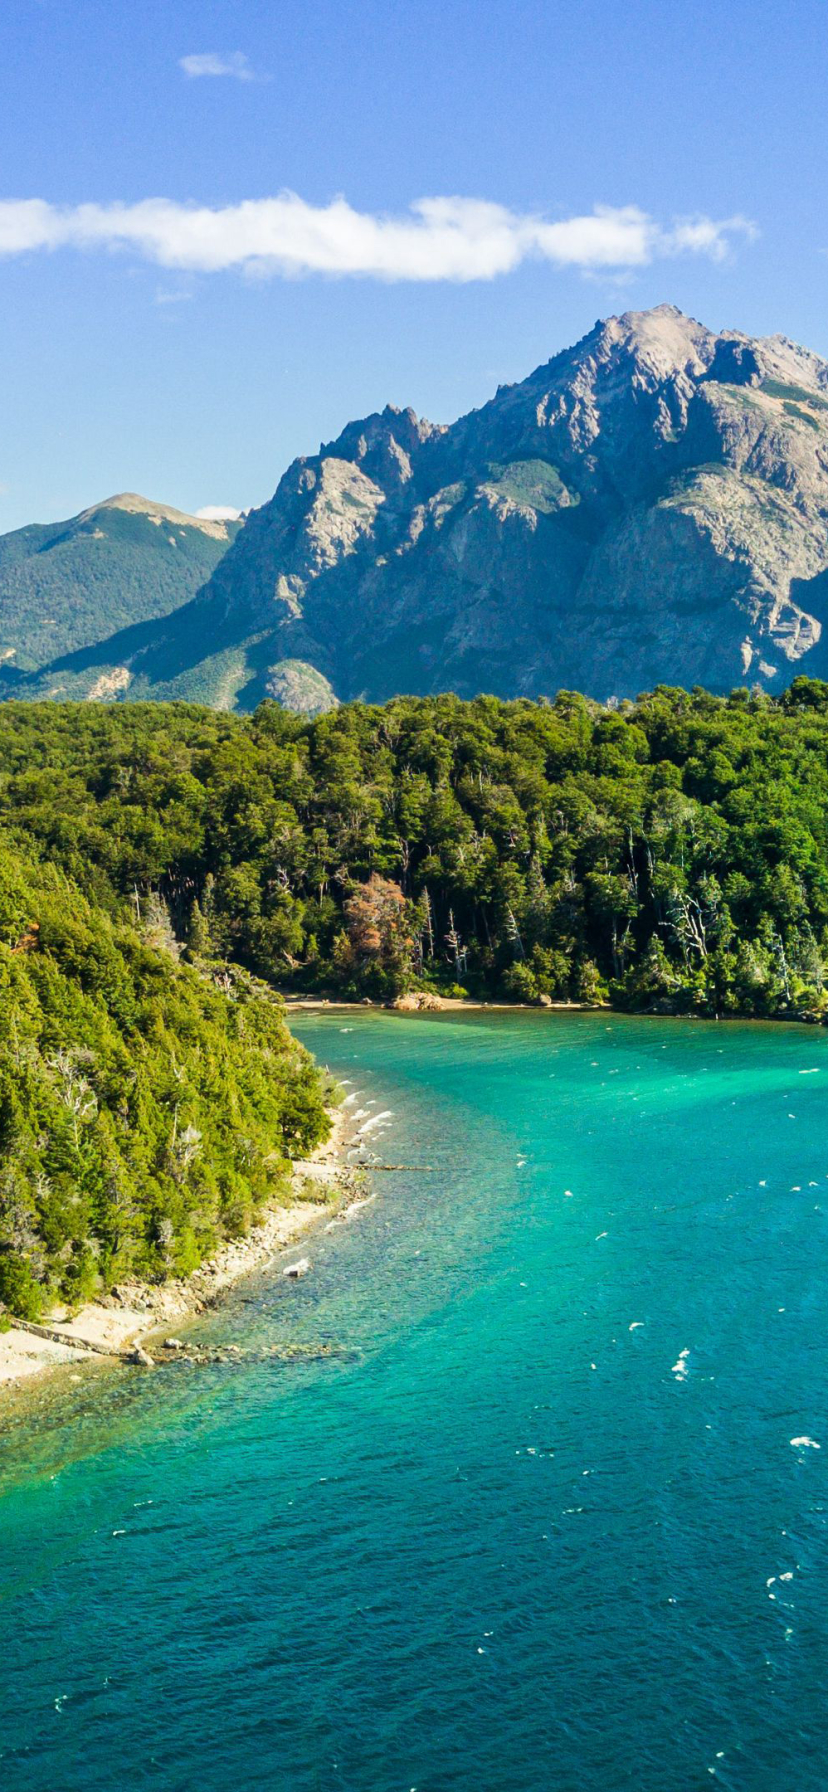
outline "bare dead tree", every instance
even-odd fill
[[[433,961],[434,955],[434,945],[433,914],[431,901],[427,887],[423,886],[422,898],[424,911],[425,929],[429,944],[429,959]]]
[[[522,961],[525,959],[525,952],[517,921],[511,907],[507,907],[505,925],[507,937],[515,949],[518,959]]]
[[[449,929],[445,937],[454,959],[456,976],[458,981],[465,975],[467,959],[467,950],[462,944],[461,938],[456,928],[452,908],[449,912]]]

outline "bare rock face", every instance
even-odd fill
[[[313,469],[318,478],[327,467],[336,495],[320,524],[315,496],[292,544],[319,568],[290,608],[273,586],[265,601],[284,650],[323,670],[337,696],[383,698],[398,690],[493,690],[503,695],[540,694],[568,684],[602,697],[631,694],[657,681],[728,687],[746,680],[781,689],[810,654],[820,661],[828,549],[828,365],[781,337],[755,342],[735,331],[717,335],[668,306],[599,323],[585,340],[447,431],[436,431],[390,412],[346,432]],[[216,574],[225,588],[232,587],[244,537]],[[269,509],[271,530],[285,509],[284,480]],[[342,472],[347,454],[354,455],[352,482]]]
[[[781,336],[758,340],[732,329],[718,334],[668,305],[599,322],[583,340],[447,429],[391,408],[346,428],[338,440],[290,466],[270,503],[251,514],[199,597],[134,645],[117,637],[76,671],[81,695],[113,667],[128,698],[199,695],[227,707],[251,708],[266,695],[309,713],[356,696],[378,701],[402,691],[538,695],[573,686],[601,699],[634,694],[658,681],[725,689],[746,681],[781,690],[797,672],[828,669],[828,364]]]

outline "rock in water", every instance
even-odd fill
[[[154,1366],[154,1360],[150,1354],[139,1344],[135,1344],[126,1357],[126,1361],[133,1365],[145,1367],[149,1367]]]
[[[303,1258],[285,1267],[283,1271],[284,1276],[293,1279],[298,1279],[306,1275],[309,1271],[311,1267],[310,1259]]]

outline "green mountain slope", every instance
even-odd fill
[[[0,659],[7,672],[30,672],[63,655],[81,649],[129,625],[165,615],[187,602],[212,574],[241,525],[197,519],[132,494],[120,494],[66,522],[31,526],[0,537]]]
[[[279,1003],[242,976],[229,992],[150,944],[131,927],[101,911],[59,868],[30,861],[0,836],[0,1305],[32,1320],[52,1296],[75,1302],[131,1270],[157,1279],[190,1270],[221,1238],[242,1232],[263,1202],[285,1188],[290,1156],[304,1153],[327,1132],[320,1079],[309,1057],[288,1035]]]

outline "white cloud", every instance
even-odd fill
[[[241,517],[242,513],[239,509],[227,506],[215,505],[209,505],[200,508],[194,513],[197,519],[209,521],[218,521],[237,520]]]
[[[457,197],[421,198],[401,217],[358,212],[341,196],[323,206],[310,205],[288,190],[277,196],[214,208],[151,198],[131,204],[86,204],[62,209],[39,199],[0,201],[0,255],[61,247],[131,249],[148,261],[167,268],[204,272],[241,269],[249,273],[294,276],[316,273],[396,280],[469,282],[504,275],[530,259],[587,272],[628,270],[645,266],[660,258],[689,254],[722,260],[737,238],[756,235],[754,227],[740,216],[717,220],[701,215],[663,225],[637,207],[596,206],[592,213],[553,222],[482,200]]]
[[[717,261],[725,260],[730,247],[730,237],[734,234],[740,234],[750,241],[755,240],[759,234],[756,226],[745,217],[738,215],[718,224],[705,216],[676,220],[672,229],[665,235],[665,252],[670,254],[695,253],[705,254]]]
[[[245,82],[253,81],[254,76],[246,55],[239,50],[228,54],[222,54],[213,52],[186,55],[179,60],[179,66],[188,78],[219,77],[230,77]]]

